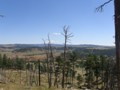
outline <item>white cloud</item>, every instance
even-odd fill
[[[62,35],[60,34],[62,33],[53,33],[53,35],[58,36]]]
[[[52,44],[57,44],[57,41],[50,39],[50,41]],[[50,42],[47,40],[45,40],[46,43]]]
[[[51,40],[52,45],[53,43],[57,43],[56,42],[55,40]]]

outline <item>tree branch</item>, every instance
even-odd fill
[[[108,1],[104,3],[98,7],[96,9],[97,13],[98,11],[102,12],[103,10],[103,8],[104,6],[114,0],[108,0]]]

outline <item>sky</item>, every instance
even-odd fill
[[[107,45],[111,46],[114,45],[114,11],[113,2],[111,2],[105,6],[103,12],[96,12],[95,8],[102,4],[108,0],[0,0],[0,14],[4,15],[4,18],[0,17],[0,44],[39,44],[43,43],[42,39],[48,40],[47,39],[47,35],[49,34],[52,43],[61,44],[65,43],[64,42],[64,37],[60,34],[63,32],[63,28],[65,25],[70,27],[69,28],[69,32],[73,34],[74,35],[70,40],[69,44],[90,44],[103,45]]]

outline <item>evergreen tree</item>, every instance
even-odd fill
[[[0,53],[0,68],[2,68],[2,62],[3,64],[2,56]]]
[[[7,57],[5,53],[3,56],[3,60],[2,67],[5,69],[7,66]]]

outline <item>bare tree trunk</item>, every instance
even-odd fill
[[[64,88],[65,76],[65,66],[66,60],[67,46],[67,42],[69,41],[70,37],[74,36],[72,35],[73,34],[68,32],[69,28],[69,25],[68,27],[64,26],[63,29],[63,33],[62,33],[64,37],[65,42],[64,43],[64,58],[63,56],[64,59],[63,64],[62,77],[62,88]]]
[[[20,84],[22,84],[22,72],[20,67]]]
[[[74,79],[74,75],[73,74],[75,74],[75,67],[73,62],[73,68],[72,80],[72,85],[73,87]]]
[[[49,50],[46,50],[47,61],[47,65],[48,79],[48,83],[50,89],[52,85],[52,75],[54,68],[55,64],[54,66],[54,59],[53,52],[50,39],[49,34],[48,37],[48,49],[44,40],[45,47]]]
[[[50,56],[49,54],[50,62],[50,86],[49,89],[52,85],[52,76],[53,70],[55,70],[54,60],[53,51],[51,44],[51,41],[49,35],[48,35],[49,47],[48,45],[50,52]]]
[[[64,50],[64,60],[63,65],[62,78],[62,88],[64,88],[65,76],[65,68],[66,56],[67,44],[67,32],[68,32],[66,28],[67,27],[62,28],[64,29],[64,35],[65,39]]]
[[[118,83],[117,81],[118,85],[118,90],[120,90],[120,0],[114,0],[115,16],[115,37],[116,51],[116,63],[117,71],[117,75]]]
[[[55,75],[54,86],[56,86],[58,82],[57,83],[57,79],[58,77],[57,72],[55,72]]]
[[[43,40],[44,42],[45,48],[45,52],[47,59],[47,73],[48,83],[48,87],[50,87],[50,81],[49,77],[50,79],[49,72],[49,51],[47,46],[45,40]]]
[[[39,72],[39,87],[41,84],[41,69],[40,64],[40,60],[38,61],[39,65],[38,64]]]
[[[66,75],[66,86],[68,82],[68,70],[67,68]]]

